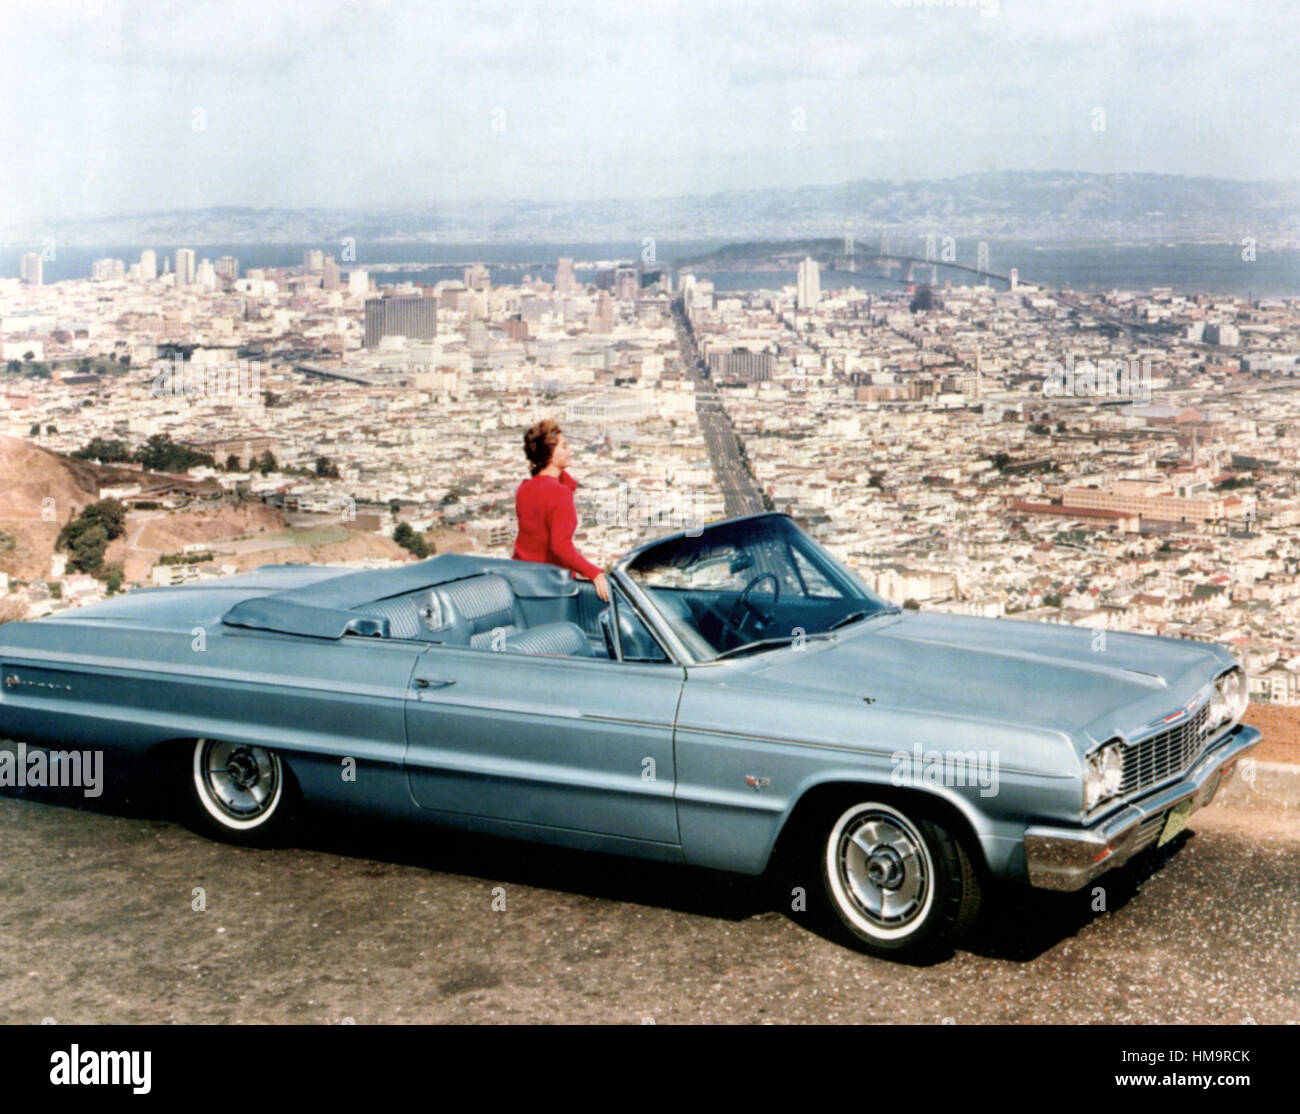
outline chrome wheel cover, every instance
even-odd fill
[[[842,915],[868,936],[883,939],[897,939],[910,935],[922,926],[933,904],[935,871],[929,849],[915,825],[896,809],[881,803],[871,802],[854,805],[843,813],[832,828],[826,844],[826,874],[832,895]]]
[[[205,810],[223,827],[238,830],[254,828],[268,820],[282,799],[284,782],[280,757],[265,748],[216,740],[198,740],[194,752],[194,778],[198,796]]]

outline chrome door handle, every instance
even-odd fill
[[[421,689],[438,689],[448,687],[456,683],[450,679],[439,679],[417,678],[414,683],[414,687]]]

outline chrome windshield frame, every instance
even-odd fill
[[[691,650],[677,633],[672,621],[657,605],[651,596],[630,575],[629,568],[642,554],[672,541],[684,538],[702,538],[713,530],[744,521],[771,518],[785,519],[819,549],[823,558],[856,589],[864,594],[864,602],[877,601],[885,606],[877,614],[899,613],[898,607],[869,589],[862,581],[797,525],[791,516],[782,512],[767,511],[754,514],[734,517],[666,535],[636,547],[622,556],[609,573],[623,589],[653,633],[679,665],[703,665],[712,663],[717,658],[701,657]]]
[[[610,575],[628,598],[643,621],[677,665],[696,665],[700,663],[678,636],[675,630],[654,602],[628,574],[623,566],[628,558],[624,558],[611,570]]]

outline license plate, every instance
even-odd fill
[[[1176,806],[1167,814],[1157,844],[1158,848],[1168,842],[1180,832],[1187,827],[1188,819],[1192,811],[1192,800],[1187,800]]]

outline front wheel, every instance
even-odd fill
[[[279,831],[286,814],[286,772],[280,756],[264,747],[199,738],[193,746],[191,768],[191,788],[198,818],[208,832],[228,841],[244,843],[264,842]]]
[[[831,816],[820,845],[821,875],[825,899],[851,943],[864,951],[893,959],[927,959],[944,952],[977,918],[981,900],[980,882],[971,860],[955,836],[938,821],[916,811],[877,801],[860,801]]]

